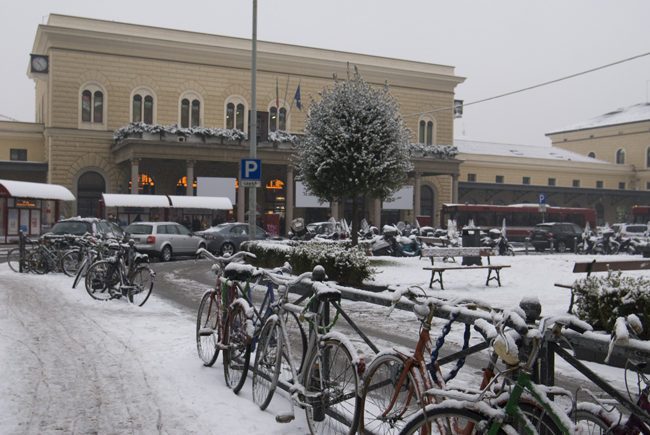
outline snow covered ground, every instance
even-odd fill
[[[221,359],[211,368],[204,367],[197,356],[195,342],[195,309],[182,308],[158,296],[155,291],[145,306],[135,307],[119,300],[107,302],[93,301],[83,288],[71,289],[72,278],[55,274],[41,276],[16,274],[2,262],[0,272],[0,434],[241,434],[245,433],[304,434],[309,432],[304,414],[297,410],[295,422],[287,424],[275,423],[275,414],[288,410],[288,402],[277,395],[264,413],[252,402],[249,381],[237,397],[224,384]],[[494,306],[510,307],[518,303],[522,297],[536,295],[542,303],[544,315],[565,313],[569,302],[569,290],[553,287],[555,282],[572,283],[577,277],[571,271],[576,260],[587,260],[591,257],[562,254],[492,258],[492,264],[509,264],[513,266],[502,271],[502,287],[485,286],[486,270],[445,273],[445,291],[431,291],[435,295],[449,297],[469,296],[487,301]],[[395,311],[386,319],[387,308],[359,302],[347,302],[343,305],[359,325],[373,325],[410,338],[415,337],[419,326],[412,313]],[[429,286],[430,273],[422,269],[429,261],[415,258],[373,260],[381,272],[376,277],[377,284]],[[620,389],[624,387],[622,370],[599,366],[599,370]],[[199,295],[208,288],[204,285],[186,285],[193,277],[178,276],[179,285]],[[353,342],[368,362],[373,356],[357,338]],[[478,371],[470,368],[461,375],[461,381],[475,381]],[[559,361],[557,369],[567,375],[569,369]],[[460,343],[460,336],[451,336],[450,343]],[[625,272],[637,276],[643,272]],[[380,347],[390,345],[379,340]]]

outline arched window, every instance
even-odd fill
[[[187,189],[186,191],[187,185],[187,177],[185,176],[183,177],[177,181],[176,188],[176,195],[182,196],[186,195]],[[195,176],[193,184],[193,195],[196,196],[197,192],[197,181]]]
[[[99,202],[102,198],[102,193],[105,193],[106,183],[104,177],[96,171],[88,171],[79,177],[77,184],[77,214],[82,217],[98,217],[98,210]]]
[[[277,107],[277,101],[274,99],[269,105],[269,131],[275,132],[276,131],[288,131],[289,126],[288,117],[288,111],[286,107],[284,107],[285,101],[281,100],[279,101],[280,107]]]
[[[243,97],[237,95],[227,98],[225,105],[225,125],[227,129],[237,129],[242,131],[246,131],[245,128],[248,122],[247,104]]]
[[[138,194],[146,194],[151,195],[155,194],[155,184],[152,178],[148,174],[141,173],[138,178]],[[132,187],[131,185],[131,181],[129,181],[129,193]]]
[[[623,149],[618,149],[616,153],[616,164],[625,164],[625,150]]]
[[[182,94],[180,98],[179,117],[179,125],[184,128],[195,127],[201,125],[202,113],[202,99],[199,94],[193,91],[187,91]]]
[[[435,119],[428,117],[424,117],[420,119],[419,124],[418,142],[427,145],[435,145]]]
[[[79,128],[86,129],[105,129],[106,126],[105,117],[106,96],[104,87],[98,83],[86,83],[80,88],[79,119]]]
[[[131,97],[131,122],[142,122],[146,124],[152,124],[156,123],[156,103],[155,105],[156,98],[154,93],[150,88],[142,86],[133,90]]]

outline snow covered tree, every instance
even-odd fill
[[[413,132],[406,127],[398,111],[399,107],[394,97],[390,96],[388,84],[376,89],[362,79],[356,67],[352,78],[349,73],[346,81],[340,81],[334,74],[334,87],[319,92],[320,102],[310,96],[311,103],[306,125],[304,139],[298,146],[297,179],[303,182],[308,193],[318,197],[321,202],[338,202],[345,197],[353,199],[352,222],[353,245],[358,244],[358,199],[363,196],[369,199],[387,200],[403,185],[412,166],[409,159],[409,139]]]

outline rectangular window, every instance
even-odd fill
[[[495,182],[498,183],[504,183],[504,176],[501,175],[497,175],[495,178]]]
[[[551,186],[555,186],[556,184],[556,179],[554,178],[549,178],[548,181],[548,185]]]
[[[573,187],[580,187],[580,180],[573,180]]]
[[[646,182],[646,190],[650,190],[650,182]]]
[[[476,174],[467,174],[467,181],[470,182],[476,182]]]
[[[530,185],[531,183],[531,178],[529,177],[523,177],[522,182],[522,184],[526,185]]]
[[[626,183],[624,182],[619,182],[619,190],[625,190],[626,188]]]
[[[596,184],[596,188],[602,188],[600,189],[604,188],[604,182],[602,181],[597,181]]]
[[[27,150],[25,149],[10,149],[10,160],[23,161],[27,161]]]

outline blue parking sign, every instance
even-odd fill
[[[241,164],[241,180],[261,180],[261,159],[242,159]]]
[[[546,204],[546,194],[544,193],[539,193],[538,196],[538,204],[543,205],[541,204]]]

